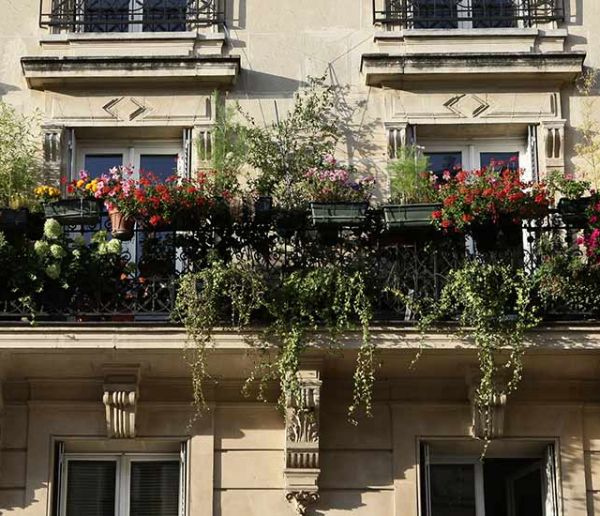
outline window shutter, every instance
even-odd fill
[[[179,516],[180,461],[136,461],[131,463],[130,506],[129,516]]]
[[[186,516],[187,496],[187,479],[188,457],[188,442],[182,442],[180,452],[180,516]]]
[[[178,164],[178,172],[180,176],[188,178],[191,177],[192,157],[192,128],[183,128],[183,145],[181,155]]]
[[[558,503],[557,488],[556,461],[553,445],[547,445],[545,455],[543,492],[544,500],[544,516],[558,516]]]
[[[67,497],[66,504],[66,516],[115,516],[116,461],[68,461]]]
[[[538,145],[538,133],[536,124],[532,124],[528,126],[528,149],[531,161],[531,180],[536,181],[540,180],[539,173]]]

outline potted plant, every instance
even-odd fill
[[[25,235],[28,229],[30,209],[34,208],[35,202],[33,195],[34,188],[39,184],[41,166],[39,158],[39,137],[38,132],[39,120],[37,115],[29,117],[19,114],[15,109],[4,102],[0,100],[0,231],[10,235]]]
[[[103,174],[92,188],[96,199],[104,201],[110,220],[112,237],[123,241],[132,240],[134,233],[135,217],[139,210],[140,203],[144,201],[136,182],[132,177],[133,171],[126,167],[121,166],[112,168],[108,174]]]
[[[337,161],[332,155],[325,155],[320,166],[309,169],[305,174],[304,179],[307,195],[310,200],[310,205],[313,224],[320,226],[343,226],[354,227],[362,224],[365,220],[368,207],[368,202],[372,194],[375,181],[372,175],[353,178],[355,172],[353,168],[344,166]]]
[[[543,218],[548,212],[550,200],[546,186],[540,183],[526,183],[521,180],[521,171],[505,170],[500,172],[490,168],[473,171],[459,171],[454,177],[450,177],[440,186],[439,195],[443,206],[432,214],[435,226],[446,232],[471,233],[479,250],[489,250],[504,246],[516,246],[522,242],[521,220]]]
[[[592,196],[584,196],[585,192],[590,190],[590,182],[576,179],[570,174],[565,174],[560,171],[553,171],[548,174],[547,180],[548,188],[552,197],[563,196],[558,200],[557,208],[564,223],[573,228],[582,228],[586,227],[588,220],[587,212],[590,207],[592,200]]]
[[[67,194],[71,197],[63,199],[48,199],[44,204],[44,212],[47,219],[53,219],[64,225],[94,225],[99,222],[101,214],[101,206],[95,196],[97,188],[98,179],[91,179],[86,171],[80,171],[78,178],[71,181],[67,184],[66,188]]]
[[[382,207],[386,226],[389,231],[408,230],[417,230],[421,233],[425,230],[432,227],[432,213],[440,208],[436,193],[437,179],[435,175],[427,171],[428,161],[426,157],[422,155],[415,146],[401,148],[398,158],[389,163],[388,170],[390,181],[390,202]]]
[[[589,198],[590,202],[586,214],[585,230],[582,235],[577,238],[577,244],[584,246],[588,262],[595,266],[600,265],[600,194],[595,193]]]

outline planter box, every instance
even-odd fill
[[[25,208],[19,209],[18,210],[6,208],[2,208],[0,211],[0,231],[8,233],[19,233],[26,234],[28,227],[29,210]]]
[[[478,251],[492,251],[507,248],[515,248],[522,244],[523,240],[523,232],[522,225],[507,221],[501,221],[497,224],[490,223],[477,224],[473,224],[471,228],[471,234],[476,244]]]
[[[588,224],[587,210],[590,206],[592,201],[592,197],[582,197],[577,199],[560,198],[558,205],[558,210],[564,223],[574,228],[585,228]]]
[[[312,220],[315,225],[344,226],[355,226],[363,224],[366,218],[366,214],[369,204],[365,202],[361,203],[348,202],[334,203],[325,203],[311,202],[310,206],[311,208]]]
[[[433,228],[432,223],[432,213],[437,210],[441,209],[441,205],[436,203],[424,203],[420,204],[390,205],[383,205],[383,210],[385,223],[388,230],[419,229]]]
[[[99,222],[101,214],[101,205],[97,200],[91,199],[67,199],[49,203],[44,205],[44,212],[47,219],[53,218],[64,225],[94,225]]]

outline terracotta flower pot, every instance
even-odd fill
[[[127,241],[133,239],[135,220],[126,216],[117,209],[113,208],[108,211],[112,229],[111,233],[113,237],[123,241]]]

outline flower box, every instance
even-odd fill
[[[368,207],[368,203],[364,202],[333,202],[329,203],[323,202],[311,202],[310,206],[313,224],[318,225],[341,226],[355,226],[363,224],[366,218],[366,214]]]
[[[560,198],[558,205],[558,210],[564,223],[574,228],[585,228],[588,224],[588,220],[587,211],[591,205],[592,197],[581,197],[576,199]]]
[[[273,205],[273,200],[271,196],[259,196],[254,203],[254,218],[255,222],[260,224],[267,223],[272,219]]]
[[[480,223],[474,223],[471,227],[470,231],[478,250],[484,252],[510,248],[515,248],[521,245],[523,241],[523,233],[521,224],[508,220],[501,220],[497,223],[490,222]]]
[[[123,241],[128,241],[133,238],[134,232],[135,220],[132,218],[125,215],[117,209],[111,208],[113,209],[109,209],[109,215],[111,226],[111,233],[114,238]]]
[[[289,238],[295,232],[305,229],[307,225],[307,213],[306,209],[298,208],[286,209],[278,208],[274,210],[274,215],[275,229],[278,234],[284,238]]]
[[[25,208],[19,209],[2,208],[0,211],[0,231],[8,233],[26,233],[28,226],[29,210]]]
[[[386,227],[389,231],[408,229],[424,229],[432,227],[432,213],[441,208],[441,204],[435,203],[422,203],[420,204],[408,204],[400,205],[392,204],[383,206],[383,210]]]
[[[63,225],[94,225],[99,222],[101,214],[101,205],[96,199],[66,199],[48,203],[44,205],[44,214],[47,219],[53,218]]]

